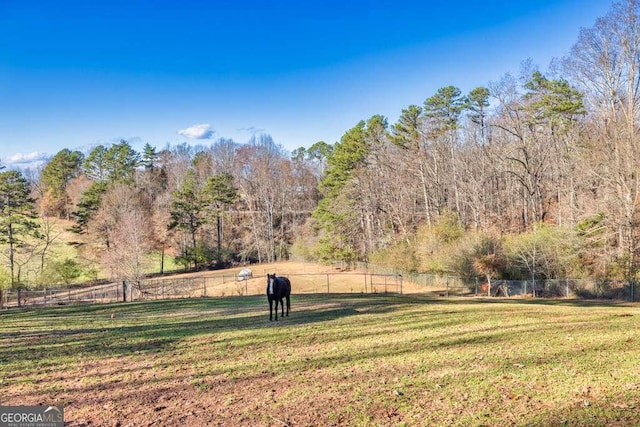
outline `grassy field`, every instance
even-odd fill
[[[640,425],[640,336],[638,332],[639,306],[600,302],[522,300],[436,299],[418,296],[348,295],[308,295],[292,297],[292,316],[270,323],[265,297],[200,298],[105,305],[76,306],[0,311],[0,405],[63,405],[69,425],[145,426],[265,425],[382,425],[386,426],[469,425],[503,426],[514,425]]]

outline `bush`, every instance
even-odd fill
[[[631,289],[629,284],[623,282],[604,279],[598,279],[593,289],[589,289],[584,286],[578,287],[572,290],[577,297],[585,299],[612,299],[623,300],[630,299],[631,295]]]
[[[54,264],[56,273],[60,278],[64,284],[69,285],[79,278],[83,273],[83,269],[80,263],[79,263],[73,259],[67,258],[62,261]]]
[[[520,276],[515,278],[530,278],[534,275],[536,279],[575,277],[581,276],[580,263],[578,254],[579,240],[575,231],[565,228],[548,226],[544,224],[538,224],[533,230],[523,233],[509,236],[505,241],[505,251],[508,257],[509,263]]]
[[[396,271],[409,272],[415,272],[417,269],[417,261],[413,247],[412,247],[404,241],[385,249],[377,251],[370,256],[370,260],[373,264],[390,268]]]

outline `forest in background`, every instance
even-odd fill
[[[266,135],[257,135],[245,144],[222,138],[207,146],[176,145],[159,150],[149,144],[138,154],[127,141],[93,148],[88,154],[63,148],[37,171],[0,170],[0,242],[4,259],[0,282],[5,287],[49,285],[101,277],[135,282],[149,272],[162,272],[169,260],[185,269],[217,268],[236,262],[269,262],[293,257],[317,261],[365,261],[403,271],[448,273],[464,277],[508,278],[589,278],[635,281],[638,275],[640,244],[638,201],[640,196],[639,138],[640,100],[640,3],[635,0],[614,2],[608,13],[589,28],[583,28],[567,56],[556,60],[543,72],[529,60],[524,62],[519,76],[507,74],[466,94],[453,85],[441,88],[419,105],[405,107],[394,124],[378,114],[356,124],[335,144],[320,142],[288,152]]]

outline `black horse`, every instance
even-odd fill
[[[278,277],[274,274],[267,274],[267,294],[270,311],[270,322],[272,319],[272,315],[273,309],[272,305],[275,300],[275,320],[278,321],[278,303],[280,303],[282,307],[282,317],[285,316],[283,299],[286,298],[286,303],[287,307],[286,316],[289,316],[290,304],[291,284],[288,278],[284,277]]]

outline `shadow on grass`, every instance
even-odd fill
[[[25,363],[76,357],[80,355],[88,357],[116,357],[135,353],[161,351],[184,339],[232,331],[254,330],[253,342],[266,342],[283,333],[282,329],[316,323],[321,324],[364,314],[382,315],[402,311],[402,306],[414,306],[416,311],[387,320],[402,328],[415,323],[414,328],[450,326],[463,321],[455,318],[456,311],[432,313],[420,310],[420,305],[455,306],[476,306],[480,310],[488,304],[509,304],[535,306],[608,307],[629,306],[618,302],[606,301],[477,298],[438,298],[416,295],[403,296],[378,294],[326,294],[292,296],[292,314],[275,322],[269,322],[266,296],[182,299],[96,305],[70,306],[5,311],[0,313],[0,363]],[[346,329],[337,335],[332,335],[326,339],[343,339],[357,332]],[[389,331],[373,331],[372,339]],[[438,318],[425,320],[430,316]]]
[[[432,303],[456,305],[491,304],[507,304],[557,306],[586,307],[640,307],[639,303],[633,303],[628,301],[616,300],[588,300],[568,298],[513,298],[476,296],[450,297],[437,297],[418,294],[410,294],[398,297],[413,301],[415,303]]]
[[[8,311],[0,313],[0,379],[6,379],[5,386],[34,379],[44,383],[44,373],[67,369],[82,376],[78,365],[92,364],[92,381],[63,384],[67,393],[73,392],[75,401],[82,402],[85,394],[93,394],[95,408],[102,408],[116,392],[125,402],[140,399],[141,389],[149,390],[149,382],[158,381],[151,390],[142,393],[153,406],[158,396],[206,387],[218,390],[255,390],[255,384],[266,378],[289,382],[291,372],[312,374],[324,370],[319,378],[346,381],[343,377],[354,365],[366,373],[372,366],[380,370],[375,377],[391,379],[425,368],[427,373],[408,378],[405,391],[408,396],[423,397],[425,387],[455,387],[453,376],[430,377],[428,373],[452,372],[448,355],[463,358],[462,354],[489,354],[499,352],[504,342],[511,343],[514,336],[550,336],[558,333],[562,318],[552,318],[547,322],[530,322],[530,309],[516,321],[508,317],[514,306],[627,307],[631,305],[609,301],[551,300],[484,298],[443,298],[414,295],[293,295],[291,316],[269,323],[267,297],[199,298]],[[605,352],[600,341],[567,341],[566,345],[540,355],[518,352],[506,354],[512,347],[506,345],[504,361],[492,362],[499,378],[508,372],[552,372],[562,363]],[[629,410],[604,417],[580,402],[567,408],[542,410],[538,416],[523,415],[520,425],[588,425],[605,425],[602,420],[615,424],[616,416],[627,425],[638,425],[638,415]],[[506,311],[495,318],[506,321],[481,323],[484,317],[475,315],[492,306],[505,305]],[[477,373],[473,368],[474,360],[468,359],[469,365],[459,363],[459,376],[470,378],[459,384],[470,384]],[[25,396],[46,392],[36,386],[29,385],[18,389]],[[168,370],[167,375],[156,378],[142,375],[148,369]],[[138,353],[148,364],[128,362],[119,358]],[[621,325],[629,325],[634,320],[621,318]],[[621,310],[619,316],[628,316],[629,310]],[[399,341],[395,332],[406,333]],[[470,327],[455,328],[468,322]]]
[[[256,340],[271,340],[281,327],[325,322],[359,313],[354,308],[340,304],[323,306],[324,299],[320,297],[302,298],[297,308],[294,302],[292,314],[275,322],[269,322],[266,298],[258,297],[228,297],[224,298],[205,298],[98,305],[43,308],[4,312],[0,318],[0,363],[38,361],[49,359],[73,358],[81,355],[87,357],[106,357],[158,351],[190,337],[211,335],[227,331],[256,330]]]

